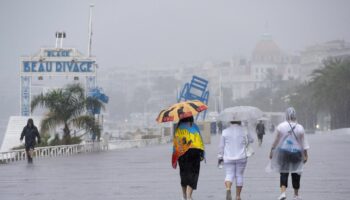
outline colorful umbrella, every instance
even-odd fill
[[[181,119],[196,115],[200,112],[205,111],[208,107],[204,103],[198,100],[193,100],[189,101],[186,101],[177,103],[173,105],[168,108],[161,111],[158,116],[156,120],[158,123],[174,121],[178,121]]]

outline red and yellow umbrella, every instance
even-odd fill
[[[209,107],[202,102],[198,100],[192,100],[190,101],[186,101],[177,103],[173,105],[168,108],[161,111],[158,116],[156,120],[159,123],[165,122],[178,121],[181,119],[196,115],[201,112],[205,110]]]

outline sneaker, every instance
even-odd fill
[[[294,196],[293,200],[301,200],[303,199],[299,196]]]
[[[282,192],[278,199],[279,200],[285,200],[286,199],[286,195],[284,191],[283,194]]]
[[[226,190],[226,200],[232,200],[231,190]]]

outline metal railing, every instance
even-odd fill
[[[165,144],[170,142],[172,138],[169,136],[165,136],[163,137],[148,139],[144,139],[126,140],[110,140],[108,141],[108,145],[109,149],[113,150],[114,149],[118,149],[135,148],[148,146],[153,145],[161,144]]]
[[[105,145],[101,142],[97,142],[93,143],[80,144],[70,145],[49,146],[45,147],[37,147],[33,152],[33,158],[36,159],[40,159],[48,157],[69,156],[74,154],[99,151],[108,150],[108,146]],[[6,152],[0,152],[0,163],[7,163],[19,161],[24,160],[26,160],[26,154],[25,149],[20,149],[18,150],[14,150]]]
[[[75,154],[81,153],[101,151],[105,151],[111,149],[124,149],[129,148],[142,147],[152,145],[162,144],[169,143],[171,139],[170,135],[165,137],[156,138],[150,139],[124,140],[111,140],[107,142],[101,141],[103,142],[91,142],[83,144],[67,145],[40,147],[35,148],[33,155],[33,159],[41,159],[49,157],[68,156]],[[14,150],[6,152],[0,152],[0,164],[8,163],[17,161],[26,160],[26,154],[25,149],[21,149],[17,150]]]

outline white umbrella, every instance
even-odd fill
[[[262,117],[263,116],[263,112],[258,108],[250,106],[238,106],[234,107],[230,107],[223,110],[219,115],[219,121],[227,122],[232,121],[247,121],[256,120]]]

